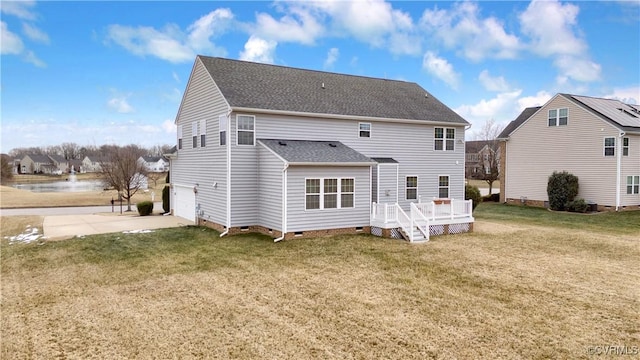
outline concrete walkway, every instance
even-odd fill
[[[137,214],[118,214],[106,213],[104,214],[62,215],[57,215],[45,216],[43,226],[44,236],[49,239],[63,239],[78,236],[119,232],[147,230],[193,225],[194,223],[185,219],[173,216],[165,216],[157,214],[149,216],[140,216]]]

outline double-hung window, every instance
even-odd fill
[[[640,176],[627,176],[627,194],[639,194],[640,192]]]
[[[408,200],[417,200],[418,188],[418,177],[416,176],[407,176],[406,178],[405,199]]]
[[[255,141],[255,116],[241,115],[237,115],[237,145],[254,145]]]
[[[183,126],[181,125],[180,124],[177,128],[178,144],[178,148],[179,150],[182,149],[183,143],[182,145],[183,130]]]
[[[455,142],[455,128],[443,128],[435,127],[434,130],[434,149],[442,151],[444,150],[449,151],[453,151]]]
[[[624,137],[623,140],[623,147],[622,151],[623,151],[622,155],[624,156],[628,156],[629,154],[629,139],[628,137]]]
[[[607,137],[605,138],[604,139],[604,156],[615,156],[615,137]]]
[[[561,108],[559,109],[552,109],[548,110],[548,126],[566,126],[568,122],[568,108]]]
[[[194,121],[192,124],[192,148],[197,148],[197,143],[198,127],[198,123]]]
[[[362,138],[370,138],[371,136],[371,123],[359,123],[359,137]]]
[[[221,146],[226,145],[227,133],[227,116],[225,115],[220,115],[219,118],[219,145]]]
[[[204,119],[200,121],[200,146],[202,147],[206,147],[206,120]]]
[[[315,179],[305,179],[305,210],[321,209],[354,208],[354,178],[315,178]]]
[[[449,176],[444,175],[446,176],[439,176],[438,194],[439,198],[449,198]]]

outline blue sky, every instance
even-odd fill
[[[196,54],[219,56],[295,67],[416,82],[472,123],[468,138],[488,119],[507,124],[527,106],[541,105],[558,92],[620,99],[629,103],[640,103],[640,1],[574,2],[563,1],[447,2],[371,0],[367,1],[183,2],[160,1],[132,2],[63,2],[1,1],[1,152],[18,147],[56,145],[68,141],[81,145],[126,144],[132,143],[147,146],[176,143],[174,121]]]

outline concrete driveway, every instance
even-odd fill
[[[118,214],[107,213],[103,214],[61,215],[49,215],[44,217],[43,228],[44,236],[48,239],[63,239],[78,236],[141,230],[147,230],[193,225],[194,223],[185,219],[173,216],[165,216],[157,214],[146,216],[139,216],[137,213],[133,214]]]

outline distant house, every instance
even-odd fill
[[[506,127],[499,137],[502,142],[501,151],[503,169],[500,196],[503,202],[541,206],[548,206],[547,186],[548,178],[554,171],[568,171],[579,178],[579,197],[597,205],[598,210],[623,210],[640,209],[640,106],[627,104],[617,100],[565,94],[558,94],[541,107],[528,108]]]
[[[498,171],[500,170],[499,163],[499,154],[497,141],[485,140],[480,141],[465,141],[465,175],[467,179],[483,179],[485,175],[489,174],[493,165],[497,166]]]
[[[55,174],[58,174],[67,173],[69,169],[69,161],[62,156],[58,155],[48,155],[48,157],[52,160],[53,166],[56,168],[53,170]]]
[[[473,223],[470,201],[464,200],[464,132],[469,123],[416,83],[293,68],[202,56],[197,56],[176,118],[177,132],[177,152],[170,155],[171,164],[172,210],[174,214],[221,231],[222,235],[253,231],[269,234],[277,241],[284,239],[361,232],[384,236],[402,237],[411,241],[426,241],[430,235],[471,231]]]
[[[20,161],[19,173],[24,174],[52,174],[58,169],[54,162],[50,157],[46,155],[36,154],[28,154],[24,155]]]
[[[84,169],[83,165],[83,161],[79,159],[73,159],[68,161],[68,167],[69,165],[67,172],[71,173],[72,172],[79,173],[83,173],[87,172]]]
[[[82,161],[82,166],[85,172],[99,172],[102,170],[101,165],[102,162],[103,164],[106,160],[106,158],[97,156],[85,156],[85,157]]]
[[[148,172],[164,172],[169,171],[169,159],[163,156],[141,156],[138,160],[138,162],[143,164]]]

